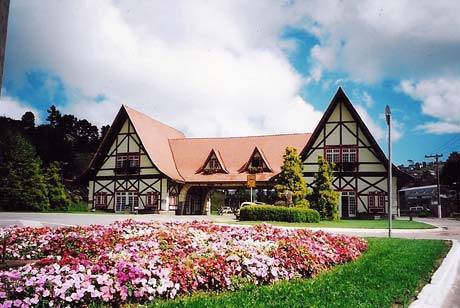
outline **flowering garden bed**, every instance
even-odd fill
[[[9,238],[6,253],[7,259],[31,259],[37,261],[21,267],[0,271],[0,302],[6,306],[34,305],[38,304],[60,306],[97,303],[145,302],[160,298],[173,298],[179,295],[187,295],[199,290],[211,290],[220,291],[237,289],[248,284],[263,284],[303,277],[311,277],[334,266],[357,259],[368,247],[367,242],[359,238],[333,235],[305,230],[283,230],[264,225],[258,225],[252,228],[220,226],[207,222],[175,223],[145,223],[126,220],[108,226],[70,227],[57,229],[41,228],[10,228],[1,230],[0,235]]]

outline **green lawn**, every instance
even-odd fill
[[[434,240],[380,239],[374,238],[369,238],[369,250],[361,258],[354,262],[339,266],[312,279],[280,282],[273,285],[257,286],[248,286],[238,291],[222,293],[201,293],[188,297],[184,297],[169,301],[162,301],[151,303],[150,307],[294,307],[381,307],[408,306],[418,291],[429,281],[432,274],[439,265],[442,257],[447,253],[449,246],[447,242]]]
[[[379,229],[388,229],[388,220],[365,220],[349,219],[347,220],[343,219],[339,221],[321,221],[318,223],[300,223],[278,222],[265,222],[277,226],[307,227],[317,227],[340,228],[356,228]],[[393,229],[431,229],[436,227],[431,225],[420,222],[415,221],[403,220],[393,220]],[[232,224],[249,225],[253,225],[263,223],[260,221],[239,221],[237,222],[231,222]]]

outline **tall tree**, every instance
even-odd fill
[[[64,211],[68,209],[71,203],[71,200],[67,191],[63,183],[62,173],[60,165],[58,162],[53,162],[46,168],[45,176],[48,188],[48,196],[50,207],[50,209],[55,210]]]
[[[6,210],[25,210],[38,211],[48,209],[49,205],[47,193],[47,186],[41,168],[41,161],[37,156],[33,145],[23,136],[10,128],[4,127],[0,127],[0,171],[2,179],[0,183],[0,206]]]
[[[281,167],[281,171],[276,180],[277,182],[274,188],[277,191],[278,197],[282,198],[288,192],[292,193],[293,201],[295,203],[307,197],[308,193],[307,185],[305,180],[303,176],[302,163],[300,156],[296,148],[292,147],[287,147],[283,156],[283,166]]]
[[[53,105],[46,111],[48,112],[48,116],[46,119],[52,127],[56,127],[58,125],[59,121],[61,118],[61,114],[57,108]]]
[[[102,126],[100,130],[100,139],[102,142],[102,140],[106,135],[108,132],[110,128],[110,125],[104,125],[106,126]]]
[[[33,129],[35,126],[35,118],[34,114],[30,111],[26,111],[28,112],[25,112],[21,119],[22,125],[25,129]]]
[[[458,152],[452,152],[449,156],[441,170],[440,179],[441,183],[445,185],[455,185],[452,183],[457,183],[457,185],[460,184],[460,153]]]
[[[318,160],[319,168],[317,173],[315,173],[315,185],[313,188],[312,203],[311,207],[317,210],[320,214],[322,219],[340,220],[338,209],[340,194],[333,189],[332,181],[333,183],[333,163],[331,164],[321,156],[318,156]]]

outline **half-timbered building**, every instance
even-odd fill
[[[340,209],[341,217],[356,217],[359,213],[380,214],[386,214],[388,195],[388,183],[387,178],[388,162],[387,158],[343,90],[340,87],[302,152],[302,157],[304,166],[303,170],[308,184],[314,186],[314,175],[318,170],[318,156],[322,156],[328,161],[335,164],[333,185],[336,191],[341,192]],[[393,201],[394,213],[396,213],[398,188],[410,177],[393,165]]]
[[[122,106],[89,166],[81,178],[88,182],[89,200],[93,208],[117,212],[162,212],[173,211],[180,214],[206,214],[210,212],[210,193],[216,189],[231,189],[245,187],[247,174],[256,174],[258,188],[270,189],[275,184],[273,180],[281,170],[285,148],[289,146],[297,148],[302,156],[305,176],[309,185],[314,185],[313,177],[318,168],[317,160],[320,154],[335,165],[334,187],[341,193],[341,217],[352,217],[362,213],[384,214],[388,188],[386,179],[387,159],[377,143],[343,91],[339,89],[314,132],[310,133],[239,137],[207,138],[188,138],[181,132],[127,106]],[[395,199],[397,189],[406,175],[394,167]]]

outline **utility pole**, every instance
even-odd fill
[[[387,105],[385,109],[386,123],[387,121],[388,129],[388,182],[387,180],[388,186],[388,214],[389,218],[388,225],[388,237],[391,237],[392,225],[392,171],[392,167],[391,146],[391,110],[389,106]]]
[[[437,202],[438,214],[438,218],[442,218],[441,205],[441,201],[440,192],[441,194],[440,187],[440,183],[439,164],[439,158],[443,156],[442,154],[436,154],[432,155],[425,155],[425,158],[435,158],[436,165],[437,183]]]

